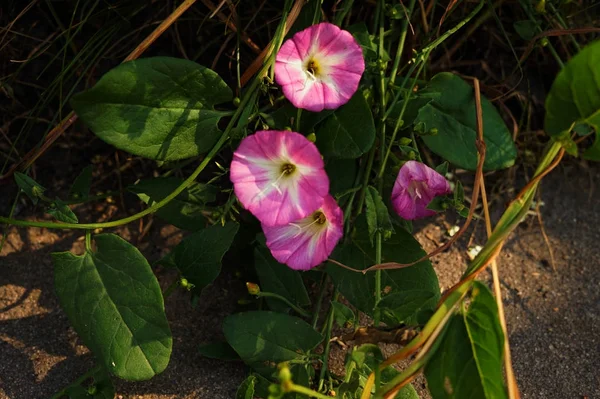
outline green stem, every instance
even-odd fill
[[[301,133],[300,128],[300,124],[302,112],[302,108],[298,108],[295,122],[295,131],[299,133]]]
[[[86,230],[85,235],[85,244],[86,250],[91,252],[92,251],[91,236],[91,230]]]
[[[415,6],[416,0],[410,0],[409,6],[407,12],[408,17],[403,20],[401,30],[398,46],[390,76],[389,86],[393,86],[395,81],[400,62],[404,47],[411,15]]]
[[[373,166],[375,156],[376,148],[374,145],[369,154],[369,157],[367,161],[367,164],[363,178],[363,182],[360,194],[359,199],[357,210],[357,215],[361,214],[364,204],[370,176]]]
[[[313,318],[311,323],[312,327],[316,330],[323,299],[327,288],[328,279],[328,275],[324,273],[324,274],[321,280],[320,291],[315,310],[313,314]]]
[[[180,286],[180,277],[178,274],[178,276],[167,288],[163,293],[163,299],[165,299],[171,295],[175,290],[176,288]]]
[[[375,275],[375,301],[376,307],[374,313],[374,325],[376,328],[379,324],[381,315],[378,305],[381,298],[381,270],[376,270]],[[380,230],[376,234],[376,253],[375,260],[376,264],[382,264],[382,234]]]
[[[335,310],[334,306],[330,306],[326,327],[325,342],[325,346],[323,354],[323,364],[321,369],[318,388],[319,392],[323,387],[325,376],[326,371],[327,373],[330,348],[331,332],[333,325],[334,318],[335,314]],[[333,296],[334,302],[338,296],[337,289]]]
[[[309,388],[299,385],[291,383],[287,388],[286,391],[289,392],[295,392],[306,395],[309,397],[320,399],[331,399],[331,397],[329,396],[324,395]]]
[[[297,313],[304,317],[308,318],[311,316],[309,313],[290,302],[289,300],[284,297],[274,293],[260,291],[256,296],[260,298],[262,297],[267,298],[273,298],[281,301],[291,308]]]

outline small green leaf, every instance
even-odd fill
[[[376,232],[391,234],[394,230],[390,219],[388,210],[379,193],[374,187],[368,186],[365,199],[366,199],[366,218],[368,227],[369,237],[372,239]]]
[[[568,139],[571,130],[577,124],[584,123],[594,128],[596,132],[596,139],[592,146],[582,156],[588,160],[600,161],[600,71],[598,67],[600,63],[600,41],[595,41],[587,46],[572,58],[558,74],[546,99],[545,129],[551,136],[556,137],[566,134]]]
[[[363,21],[358,23],[354,24],[347,27],[346,30],[352,34],[362,49],[365,59],[369,60],[373,60],[377,58],[377,44],[373,40],[368,31],[367,25]]]
[[[92,374],[88,378],[83,381],[76,381],[64,390],[64,395],[60,398],[77,399],[114,399],[115,395],[115,390],[109,375],[105,368],[100,368]]]
[[[278,363],[302,357],[304,352],[314,349],[324,338],[302,319],[284,314],[267,311],[251,311],[230,315],[223,321],[223,331],[228,342],[246,363],[253,364],[260,364],[264,362]]]
[[[383,291],[389,294],[413,290],[420,290],[430,292],[432,296],[431,300],[423,305],[423,308],[434,308],[440,295],[438,280],[430,262],[426,260],[409,267],[395,269],[381,270],[381,286]],[[335,285],[349,302],[355,307],[368,315],[372,315],[376,304],[374,295],[375,285],[375,273],[357,273],[330,263],[326,266],[326,272],[332,277]],[[365,218],[361,217],[357,219],[355,230],[351,236],[351,240],[348,244],[339,245],[333,253],[332,258],[346,265],[356,269],[362,270],[375,264],[375,251],[368,236]],[[403,229],[397,229],[396,233],[389,239],[382,244],[382,262],[388,262],[409,263],[422,257],[426,254],[412,235]]]
[[[193,183],[176,197],[166,205],[159,209],[156,213],[160,218],[173,225],[182,229],[190,231],[196,231],[205,227],[206,223],[206,219],[203,213],[207,208],[206,204],[215,200],[217,192],[217,188],[210,185],[199,183]],[[164,178],[157,178],[142,180],[135,185],[128,188],[129,191],[135,193],[145,203],[151,206],[162,200],[169,195],[183,183],[183,180],[175,177],[168,177]]]
[[[502,361],[504,336],[500,325],[495,301],[489,289],[481,283],[474,282],[471,305],[463,316],[458,315],[453,317],[434,355],[425,368],[425,373],[430,391],[434,399],[464,398],[468,397],[490,399],[502,399],[508,397],[503,383]]]
[[[93,168],[92,165],[88,165],[87,167],[83,169],[81,173],[77,176],[69,192],[69,198],[73,199],[82,200],[86,200],[89,196],[91,185]]]
[[[47,213],[51,215],[56,219],[63,222],[70,223],[78,223],[78,219],[76,215],[72,211],[65,203],[58,199],[50,204],[46,210]]]
[[[201,345],[198,350],[201,355],[208,358],[222,360],[231,361],[240,359],[236,352],[233,349],[227,342],[213,342],[205,345]]]
[[[412,318],[423,308],[428,306],[435,296],[431,291],[425,290],[407,290],[390,294],[383,297],[377,305],[382,311],[382,317],[384,322],[389,325],[397,325],[403,323]]]
[[[319,127],[316,132],[317,138],[316,144],[324,156],[336,158],[357,158],[364,154],[372,147],[375,137],[375,125],[371,111],[361,91],[357,91],[350,101],[333,112]]]
[[[277,262],[270,253],[268,249],[262,245],[254,249],[255,268],[260,282],[261,290],[281,295],[292,303],[302,307],[310,305],[310,300],[301,276],[299,272]],[[267,302],[272,310],[282,312],[286,312],[289,308],[286,304],[279,300],[271,298],[267,298]]]
[[[346,364],[351,361],[355,362],[359,377],[361,392],[369,375],[385,360],[380,348],[376,345],[372,344],[365,344],[352,349]],[[388,383],[400,373],[390,365],[381,371],[380,376],[380,380],[382,384]],[[410,399],[420,399],[413,387],[409,384],[398,392],[395,398]],[[372,391],[374,394],[375,386]]]
[[[230,222],[224,225],[226,226],[214,225],[193,233],[187,237],[179,244],[160,262],[176,266],[187,280],[194,285],[193,291],[200,293],[206,286],[214,281],[220,273],[221,269],[221,260],[230,247],[238,230],[239,226],[237,223]]]
[[[520,20],[522,21],[517,21],[512,24],[517,34],[523,39],[527,41],[532,40],[536,33],[536,28],[537,26],[535,21],[529,20]]]
[[[55,286],[61,304],[75,330],[94,354],[110,372],[121,378],[128,380],[146,380],[163,371],[169,362],[172,344],[172,338],[165,312],[163,299],[160,287],[147,261],[136,248],[121,238],[113,234],[103,234],[95,236],[97,252],[88,251],[81,257],[68,252],[52,254],[55,267]]]
[[[459,77],[450,73],[439,73],[431,79],[423,93],[441,93],[440,97],[420,108],[415,121],[425,125],[424,130],[429,131],[434,128],[438,130],[438,134],[422,136],[424,143],[435,153],[457,166],[469,170],[475,170],[477,165],[476,132],[476,111],[474,95],[472,87]],[[487,147],[484,169],[489,170],[503,169],[513,165],[517,155],[516,148],[504,121],[492,103],[482,96],[481,103],[483,115],[484,137]]]
[[[435,168],[436,172],[445,177],[447,175],[448,171],[449,165],[447,161],[445,161],[439,165]]]
[[[188,60],[166,57],[141,58],[121,64],[108,72],[90,89],[73,96],[71,104],[77,114],[99,138],[116,147],[132,154],[156,160],[169,161],[193,157],[209,151],[217,141],[221,134],[216,124],[227,113],[213,109],[214,105],[232,101],[232,91],[214,71]]]
[[[14,175],[15,180],[20,189],[31,199],[34,204],[38,204],[38,200],[45,190],[45,188],[28,176],[24,174],[19,172],[15,172]]]
[[[256,376],[250,374],[241,384],[238,388],[235,399],[253,399],[254,395],[255,387],[257,380]]]
[[[335,311],[334,315],[336,323],[341,327],[353,327],[356,323],[357,319],[353,311],[345,305],[334,300],[331,304]]]

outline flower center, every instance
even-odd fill
[[[313,214],[313,220],[318,224],[324,224],[327,220],[327,219],[324,213],[320,211],[318,211]]]
[[[282,165],[280,170],[283,177],[284,176],[288,176],[292,174],[296,169],[296,166],[290,163],[286,163]]]
[[[414,180],[409,184],[408,191],[410,195],[413,199],[417,199],[415,198],[421,199],[427,191],[427,185],[425,181]]]
[[[307,74],[313,78],[314,79],[318,77],[321,69],[319,63],[313,58],[309,58],[309,59],[305,66]]]

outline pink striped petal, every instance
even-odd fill
[[[427,208],[430,202],[437,196],[450,194],[451,190],[448,182],[444,177],[434,170],[426,165],[415,161],[407,161],[401,168],[393,188],[392,195],[392,203],[395,211],[403,218],[407,220],[412,220],[435,215],[436,212]]]
[[[327,109],[335,109],[347,102],[357,90],[365,65],[362,50],[351,34],[330,23],[320,23],[297,33],[283,44],[276,58],[275,69],[275,78],[278,84],[282,86],[283,93],[295,107],[317,112]]]
[[[315,145],[299,133],[284,131],[259,131],[243,139],[234,154],[230,170],[230,178],[234,185],[234,191],[241,204],[252,213],[265,225],[281,225],[305,217],[320,207],[329,190],[329,180],[324,170],[324,163]],[[287,175],[283,170],[291,165],[294,170]]]
[[[333,198],[329,194],[325,199],[321,208],[309,216],[288,224],[280,226],[263,226],[263,230],[267,240],[266,244],[274,257],[278,262],[286,264],[291,268],[297,270],[308,270],[318,265],[327,259],[343,235],[343,213]]]

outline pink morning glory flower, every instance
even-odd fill
[[[354,38],[349,32],[329,23],[320,23],[297,33],[282,45],[276,57],[275,70],[275,78],[278,84],[282,86],[283,92],[286,97],[295,107],[317,112],[327,109],[335,109],[347,102],[357,90],[365,65],[362,50]]]
[[[343,213],[333,198],[329,194],[325,199],[321,208],[306,217],[283,226],[263,226],[263,230],[266,237],[266,244],[277,261],[283,263],[296,270],[308,270],[320,264],[328,258],[343,234]]]
[[[426,208],[434,197],[451,193],[451,189],[447,180],[440,174],[433,169],[422,163],[415,161],[407,161],[401,168],[393,188],[392,195],[392,204],[398,215],[407,220],[412,220],[426,217],[434,215],[436,212]]]
[[[319,208],[328,194],[329,188],[329,180],[324,169],[324,163],[316,146],[301,134],[287,131],[259,131],[243,139],[233,157],[230,170],[230,178],[234,185],[234,191],[241,204],[258,218],[265,226],[282,225],[305,217]]]

